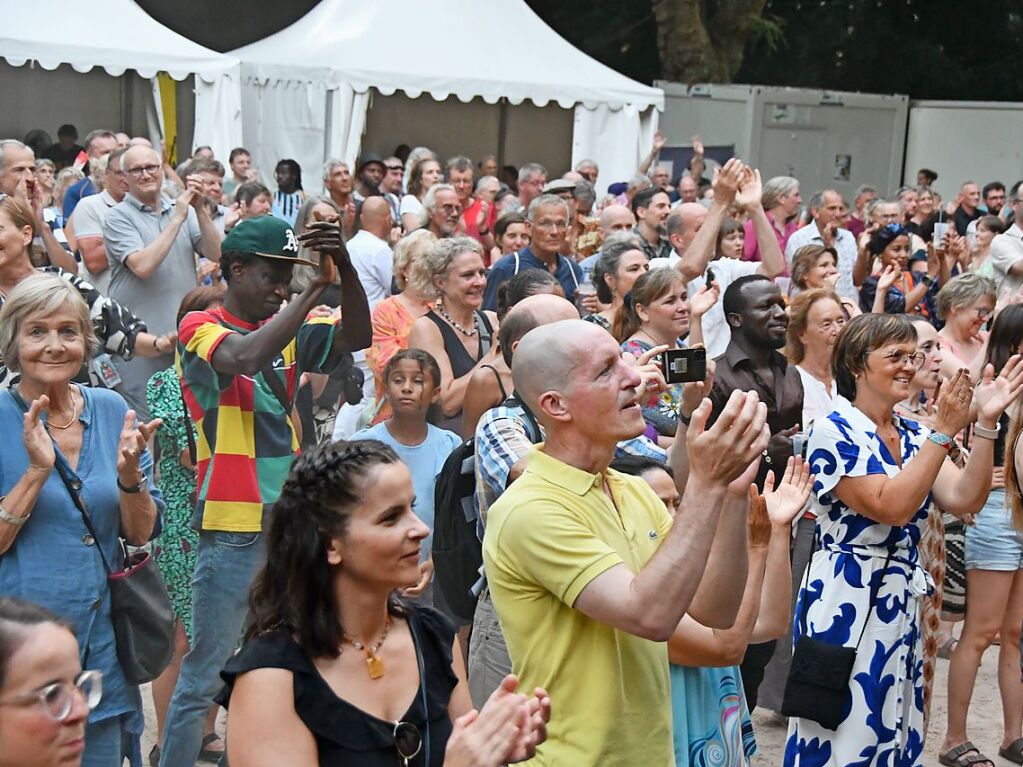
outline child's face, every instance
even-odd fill
[[[415,414],[425,414],[436,397],[436,389],[431,376],[415,360],[401,360],[390,371],[386,384],[388,397],[394,412],[408,415]]]

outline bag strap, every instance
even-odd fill
[[[183,388],[181,379],[179,379],[179,389],[184,417],[184,424],[190,461],[194,470],[197,464],[197,450],[193,430],[191,418],[184,396]]]
[[[260,370],[261,375],[275,397],[284,410],[286,417],[291,418],[292,406],[290,398],[288,396],[285,386],[281,381],[271,363]]]
[[[869,608],[855,646],[857,650],[864,635],[867,624],[874,610],[878,592],[880,588],[880,584],[886,574],[894,552],[894,547],[890,545],[884,564],[876,581],[871,583]],[[808,560],[804,577],[803,586],[804,594],[808,593],[809,574],[814,554],[817,550],[817,535],[815,530],[811,551]],[[808,603],[804,596],[804,602],[800,617],[800,623],[801,635],[805,636],[807,632],[807,625]]]
[[[531,443],[536,444],[542,441],[543,434],[535,417],[528,406],[514,393],[503,403],[507,407],[516,407],[521,409],[531,429],[533,437],[531,439]]]
[[[114,573],[104,554],[100,543],[100,539],[92,523],[84,501],[80,495],[81,480],[73,476],[73,472],[51,436],[55,457],[55,467],[74,504],[79,512],[89,533],[93,538],[104,568],[108,575]],[[22,412],[27,413],[29,408],[27,404],[14,387],[8,390]]]

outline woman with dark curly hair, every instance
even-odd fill
[[[869,258],[879,260],[881,271],[866,278],[860,288],[860,308],[864,313],[919,314],[926,316],[937,327],[942,326],[937,314],[936,297],[939,289],[948,279],[948,269],[944,259],[937,257],[931,248],[928,253],[927,271],[923,273],[910,269],[910,233],[900,224],[888,224],[875,232],[871,237],[867,246]]]
[[[498,765],[531,757],[536,744],[544,738],[550,700],[540,688],[531,699],[515,695],[515,677],[508,677],[478,715],[472,709],[453,626],[435,610],[401,604],[394,592],[419,578],[420,547],[429,530],[412,509],[415,499],[410,473],[391,448],[375,440],[326,444],[297,458],[273,511],[267,535],[267,564],[254,582],[250,601],[252,620],[243,649],[229,661],[222,675],[228,686],[219,698],[229,708],[230,760],[250,767],[266,765],[414,765],[418,767]]]

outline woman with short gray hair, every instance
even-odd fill
[[[586,316],[582,319],[599,325],[610,333],[616,315],[623,306],[626,298],[638,278],[649,270],[649,260],[643,250],[638,238],[630,232],[613,233],[605,242],[594,266],[593,282],[596,287],[597,300],[608,308]]]
[[[996,302],[996,286],[990,279],[974,273],[966,273],[955,277],[942,287],[937,296],[936,305],[938,315],[945,323],[939,333],[943,352],[941,366],[942,377],[948,379],[958,370],[964,367],[970,369],[973,362],[983,350],[988,333],[983,329],[993,315]]]
[[[8,366],[21,374],[19,383],[0,395],[0,432],[9,436],[0,445],[0,593],[40,604],[73,626],[82,654],[103,677],[103,698],[89,715],[81,764],[93,767],[121,764],[126,755],[137,765],[141,760],[139,742],[143,725],[139,688],[129,684],[116,654],[107,571],[119,570],[123,555],[119,538],[139,547],[158,533],[163,503],[152,481],[152,461],[146,445],[161,421],[140,424],[121,396],[113,391],[74,384],[72,380],[98,347],[87,306],[76,288],[55,274],[27,276],[9,293],[0,315],[0,349]],[[79,494],[90,518],[87,525],[71,493]]]
[[[472,373],[479,367],[493,363],[498,358],[497,341],[498,319],[493,312],[481,310],[487,280],[481,244],[471,238],[461,236],[439,240],[433,248],[413,265],[409,279],[424,298],[437,300],[434,308],[415,321],[409,334],[408,347],[425,350],[437,360],[441,373],[439,403],[445,419],[436,425],[461,434],[463,401]]]

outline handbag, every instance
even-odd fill
[[[795,645],[783,695],[781,711],[783,715],[811,720],[832,731],[836,730],[848,714],[849,700],[849,684],[858,649],[875,605],[878,589],[892,557],[893,547],[889,548],[881,574],[871,586],[869,608],[856,643],[853,647],[847,647],[807,636],[808,601],[805,597],[800,619],[801,634]],[[810,566],[817,542],[816,534],[804,581],[804,594],[808,586]]]
[[[114,629],[116,652],[120,666],[129,684],[138,685],[150,682],[157,678],[170,663],[174,652],[175,617],[168,592],[154,560],[148,552],[128,553],[119,539],[122,563],[117,570],[113,570],[104,553],[81,493],[82,480],[75,476],[54,442],[55,467],[94,541],[106,573],[111,602],[111,618]],[[29,408],[16,392],[10,391],[24,413]]]

